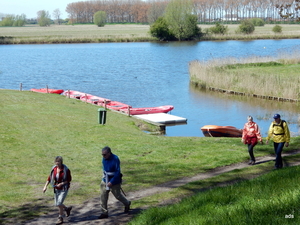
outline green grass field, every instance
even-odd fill
[[[46,43],[74,43],[107,42],[118,42],[141,41],[148,41],[155,40],[148,34],[149,30],[149,25],[106,25],[103,27],[99,27],[95,25],[52,25],[49,27],[41,27],[37,25],[33,26],[17,27],[0,27],[0,32],[1,36],[10,38],[1,39],[2,43],[20,44],[27,43],[35,43],[39,44]]]
[[[98,107],[87,103],[57,95],[35,93],[28,91],[0,90],[2,98],[0,104],[0,141],[1,147],[0,156],[1,160],[0,181],[0,212],[2,223],[12,218],[19,222],[37,216],[52,207],[52,191],[42,194],[42,190],[53,163],[54,157],[60,155],[64,157],[64,162],[72,171],[73,180],[67,202],[73,204],[80,204],[89,199],[98,196],[100,179],[102,175],[100,150],[108,144],[114,153],[120,157],[124,182],[123,188],[125,192],[138,190],[158,184],[184,177],[201,173],[214,168],[235,163],[248,161],[248,154],[240,139],[230,138],[176,137],[171,137],[150,135],[140,130],[137,125],[141,122],[127,116],[109,111],[107,113],[107,121],[105,125],[98,124]],[[255,152],[256,157],[272,154],[273,150],[272,145],[258,145]],[[292,138],[289,149],[300,149],[300,137]],[[164,194],[167,197],[190,195],[184,188],[175,193]],[[144,204],[155,205],[157,196],[153,196],[150,200],[144,200]],[[221,177],[214,182],[223,182],[225,178]],[[138,206],[142,202],[135,202],[132,207]],[[273,168],[270,163],[269,168]]]
[[[153,225],[173,225],[177,224],[196,225],[200,224],[211,225],[217,225],[230,224],[234,225],[251,224],[255,225],[268,224],[284,225],[291,224],[300,224],[300,218],[299,200],[300,196],[300,180],[298,175],[300,171],[300,166],[297,166],[275,171],[272,171],[260,177],[250,180],[246,180],[223,187],[219,186],[219,182],[211,182],[214,188],[202,189],[198,189],[198,192],[191,197],[183,199],[180,203],[170,205],[163,207],[153,207],[145,211],[129,223],[131,225],[138,225],[142,224]],[[235,171],[232,177],[236,179],[238,176],[241,181],[247,172],[246,169],[241,171]],[[190,189],[192,185],[200,187],[204,186],[203,181],[198,181],[185,186],[181,189]],[[227,176],[227,181],[231,174],[221,175],[221,177]],[[219,181],[222,178],[218,177]]]
[[[113,25],[109,24],[102,27],[98,27],[95,25],[90,24],[88,25],[52,25],[48,27],[41,27],[37,25],[29,25],[22,27],[0,27],[0,33],[1,35],[0,44],[26,44],[58,43],[66,43],[115,42],[155,41],[156,39],[150,36],[149,31],[150,25],[126,24],[117,24]],[[227,25],[229,32],[225,35],[216,35],[203,37],[203,40],[215,40],[260,39],[300,38],[300,25],[290,25],[282,24],[282,34],[276,34],[272,31],[273,25],[266,25],[262,27],[255,27],[255,30],[253,34],[249,35],[236,34],[235,32],[239,25]],[[201,25],[200,26],[202,31],[214,25]]]

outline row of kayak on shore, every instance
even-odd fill
[[[74,99],[78,99],[82,101],[96,105],[102,106],[102,107],[122,112],[131,115],[151,114],[156,113],[167,113],[174,109],[174,106],[170,105],[161,106],[153,107],[148,107],[134,108],[131,106],[127,104],[121,102],[115,101],[113,101],[109,99],[100,97],[82,92],[78,91],[71,90],[65,91],[61,89],[56,89],[42,88],[40,89],[31,89],[31,91],[43,93],[60,94],[67,96]]]
[[[100,97],[93,95],[77,91],[69,90],[67,91],[56,89],[41,88],[43,89],[31,89],[31,91],[43,93],[62,94],[71,98],[78,99],[85,102],[101,106],[110,109],[122,112],[131,115],[153,114],[156,113],[166,113],[175,108],[171,105],[168,105],[155,107],[133,108],[132,106],[117,101],[113,101],[109,99]],[[232,126],[206,125],[200,128],[204,136],[209,137],[242,137],[242,130]]]

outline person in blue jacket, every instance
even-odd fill
[[[108,218],[108,209],[107,204],[110,190],[117,200],[123,203],[125,207],[124,211],[125,213],[129,212],[131,203],[131,201],[127,200],[127,199],[122,192],[121,186],[122,180],[122,176],[120,166],[120,161],[117,155],[113,154],[111,151],[110,147],[107,146],[102,149],[102,153],[103,177],[100,186],[100,209],[101,213],[99,217],[98,216],[99,219]]]

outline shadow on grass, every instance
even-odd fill
[[[0,213],[0,224],[19,224],[23,222],[37,217],[43,213],[48,212],[53,208],[52,206],[50,210],[49,204],[47,204],[45,199],[36,199],[32,201],[32,202],[24,204],[18,207],[10,209],[9,208],[5,209],[2,208],[5,208],[1,206],[1,211],[5,210],[3,211],[5,212]]]

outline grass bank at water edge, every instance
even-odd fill
[[[1,147],[0,156],[0,212],[1,222],[17,224],[23,221],[48,212],[53,206],[53,193],[50,188],[44,195],[42,190],[50,171],[55,156],[60,155],[64,158],[64,162],[71,170],[73,179],[66,204],[80,204],[99,195],[99,184],[102,176],[101,149],[107,145],[111,147],[113,152],[120,157],[124,181],[123,188],[125,192],[139,190],[159,184],[208,171],[214,168],[241,162],[247,162],[249,157],[245,147],[239,139],[231,138],[177,137],[171,137],[150,135],[138,129],[142,122],[121,114],[107,111],[107,120],[105,125],[98,124],[98,106],[62,96],[53,94],[44,94],[27,91],[0,90],[1,95],[0,108],[0,143]],[[272,145],[258,145],[255,151],[256,157],[272,154],[273,150]],[[283,150],[300,149],[300,137],[291,138],[290,147]],[[132,207],[136,207],[137,203],[133,202]]]

